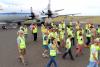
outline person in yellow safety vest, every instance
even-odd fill
[[[66,50],[62,57],[64,59],[65,59],[67,54],[69,54],[71,60],[74,60],[74,56],[73,58],[71,49],[72,48],[71,41],[71,35],[69,35],[66,41],[66,45],[65,46]]]
[[[53,36],[56,40],[57,36],[57,32],[56,29],[53,29]]]
[[[37,24],[34,24],[32,31],[34,37],[34,41],[37,41],[37,33],[38,31]]]
[[[28,29],[26,25],[24,27],[24,33],[26,39],[28,35]]]
[[[48,62],[46,67],[51,67],[51,64],[54,63],[54,67],[58,67],[58,66],[55,59],[57,55],[57,43],[55,38],[53,38],[52,37],[51,42],[48,47],[49,47],[49,50],[50,58],[49,62]]]
[[[75,40],[74,36],[73,29],[70,29],[69,31],[69,35],[71,35],[71,42],[74,47],[75,44],[74,40]]]
[[[59,31],[64,30],[65,30],[65,23],[63,22],[62,21],[59,25]]]
[[[63,29],[61,32],[60,30],[60,39],[62,47],[64,44],[63,45],[64,41],[64,33],[65,33]]]
[[[57,38],[58,50],[58,54],[61,54],[61,51],[60,53],[61,49],[61,43],[59,34],[57,34]]]
[[[78,38],[80,33],[82,32],[81,29],[77,30],[76,32],[77,40]]]
[[[44,57],[48,57],[47,52],[48,54],[48,32],[45,32],[43,35],[43,47],[44,49],[42,55]]]
[[[63,40],[64,38],[64,30],[60,31],[60,40]]]
[[[90,42],[91,44],[92,33],[90,29],[91,28],[89,28],[86,33],[86,39],[87,39],[86,43],[86,47],[89,47]]]
[[[57,44],[58,51],[57,49],[57,54],[61,54],[60,49],[61,48],[60,45],[60,39],[56,29],[54,29],[53,32],[53,39],[54,37],[57,41],[58,46]]]
[[[89,65],[88,63],[87,67],[100,67],[98,65],[100,62],[98,56],[99,58],[98,51],[100,47],[99,44],[100,42],[96,39],[95,39],[93,44],[91,45],[90,50],[90,54]]]
[[[76,53],[76,57],[82,54],[83,52],[82,53],[84,43],[84,39],[82,33],[83,32],[79,33],[78,39],[77,42]]]
[[[17,43],[18,45],[19,57],[18,59],[25,65],[26,65],[24,57],[26,54],[26,46],[25,42],[24,33],[21,29],[20,31],[18,31]]]

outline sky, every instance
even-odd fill
[[[69,14],[72,13],[70,14],[77,13],[82,13],[79,15],[93,15],[98,16],[96,15],[100,16],[100,0],[51,0],[51,10],[54,11],[59,9],[63,9],[65,10],[57,13],[62,14]],[[30,11],[30,7],[34,8],[33,9],[33,11],[38,11],[45,10],[46,9],[48,4],[48,0],[0,0],[0,8],[2,8],[6,11],[13,11],[11,12],[18,11],[29,12]]]

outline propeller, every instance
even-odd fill
[[[51,10],[48,10],[48,14],[47,12],[48,17],[52,17],[53,14]]]
[[[31,17],[30,15],[31,19],[35,19],[35,15],[33,11],[32,7],[30,8],[31,12]]]

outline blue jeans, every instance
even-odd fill
[[[51,55],[49,62],[48,61],[47,67],[50,67],[52,63],[54,63],[54,67],[58,67],[56,61],[55,62],[55,57],[52,57]]]
[[[96,62],[92,62],[90,61],[87,67],[98,67],[98,64]]]

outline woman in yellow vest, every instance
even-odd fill
[[[24,58],[24,57],[26,54],[26,47],[24,35],[24,32],[20,30],[21,31],[18,31],[17,43],[18,45],[19,55],[19,59],[25,66],[26,64]]]
[[[82,54],[83,47],[84,43],[84,41],[82,33],[83,32],[79,33],[79,35],[77,41],[76,53],[76,57]]]
[[[51,43],[49,45],[50,57],[50,59],[46,67],[51,67],[51,64],[54,63],[54,67],[58,67],[56,62],[55,58],[57,55],[57,44],[56,39],[52,38],[51,41]]]
[[[37,41],[37,35],[38,29],[37,28],[37,24],[34,24],[32,31],[34,37],[34,41]]]

